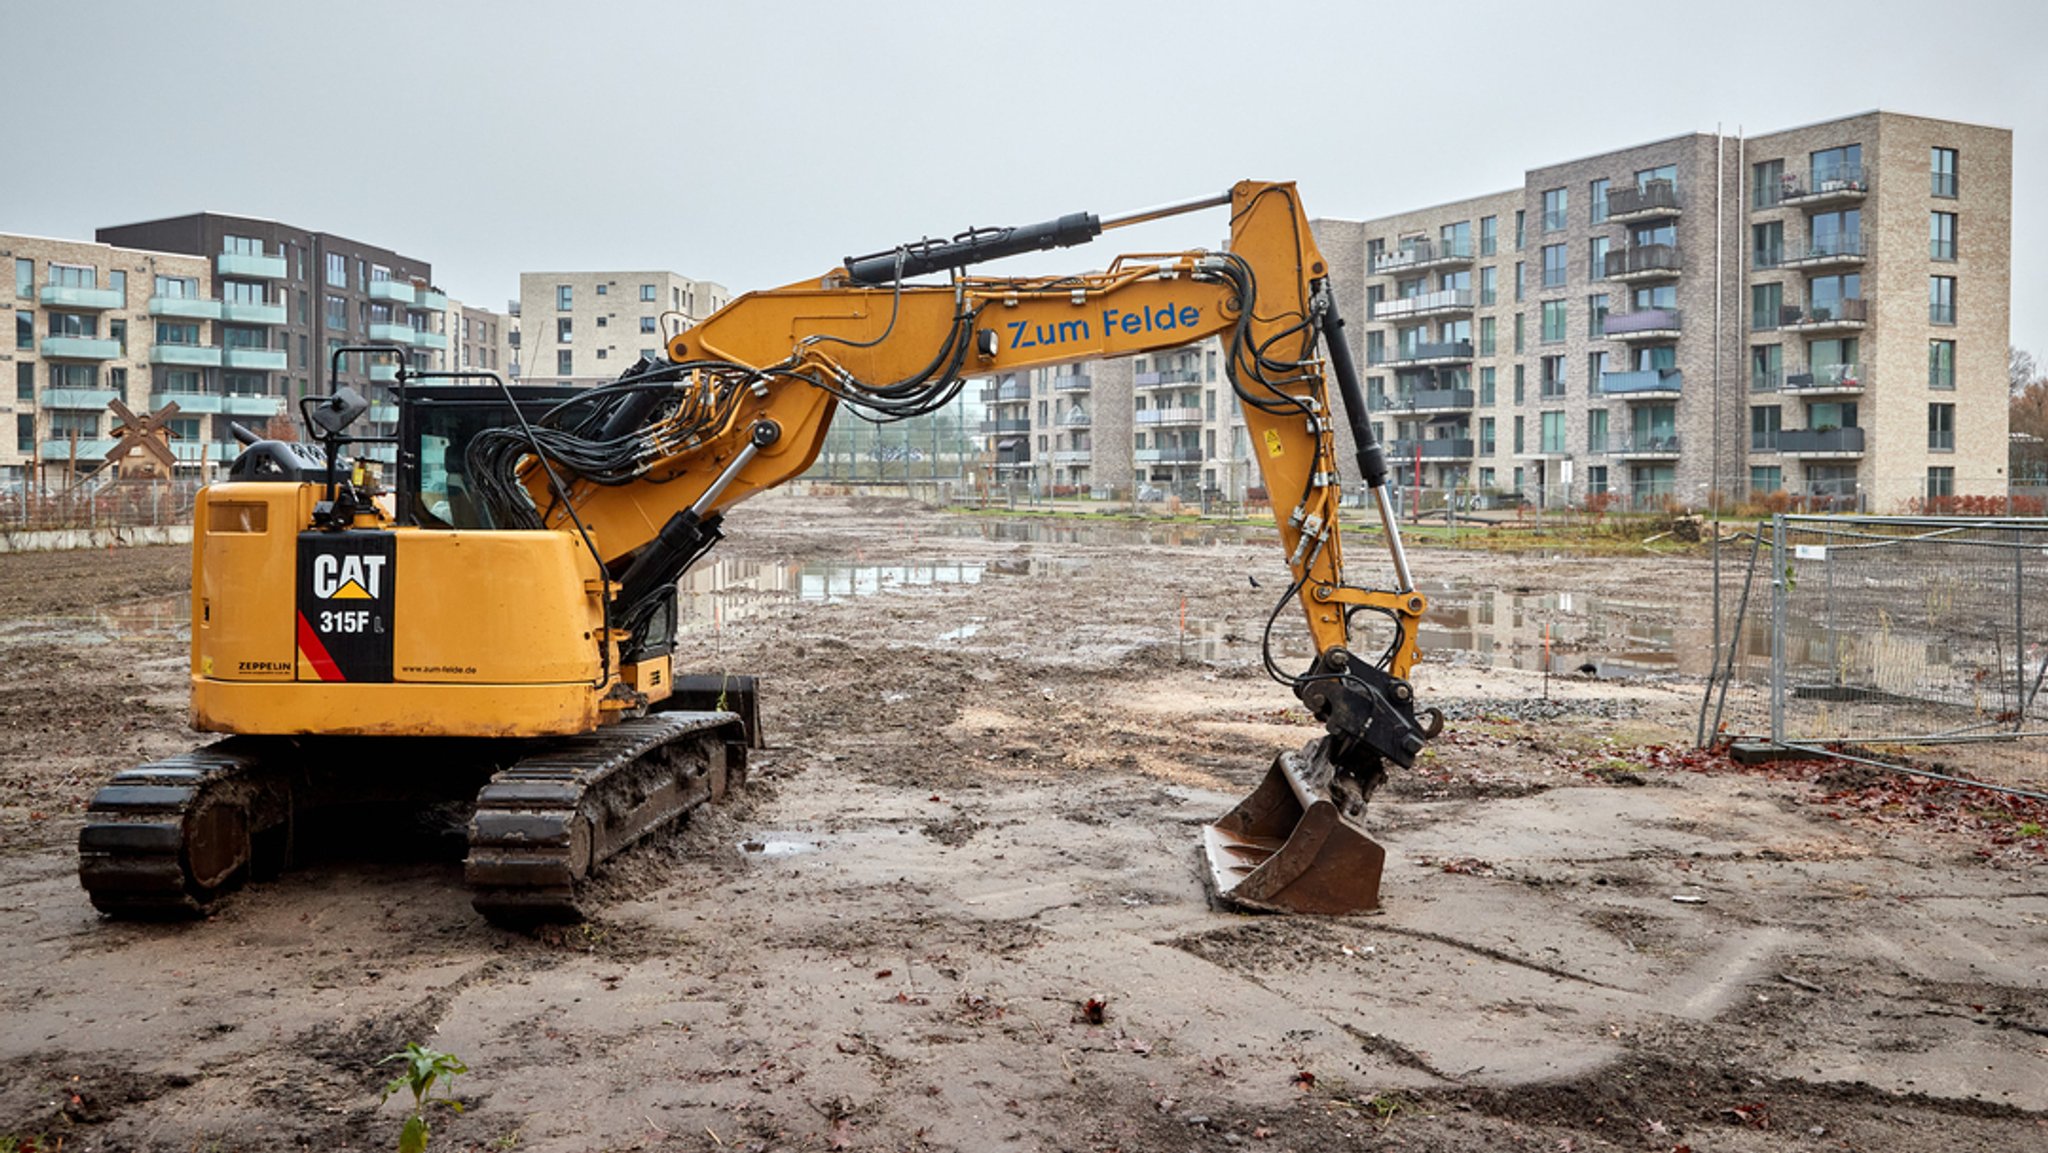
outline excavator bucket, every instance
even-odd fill
[[[1334,801],[1329,788],[1332,773],[1318,740],[1297,752],[1282,752],[1256,790],[1222,819],[1204,828],[1207,881],[1214,899],[1224,905],[1255,911],[1343,915],[1377,910],[1385,851]]]

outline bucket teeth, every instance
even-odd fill
[[[1326,754],[1326,742],[1318,739],[1299,751],[1281,753],[1259,786],[1242,803],[1204,830],[1205,880],[1215,901],[1244,910],[1342,915],[1376,911],[1386,851],[1341,809],[1331,790],[1335,772]]]

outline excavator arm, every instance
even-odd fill
[[[822,277],[746,295],[667,341],[667,364],[648,365],[565,404],[535,427],[492,430],[470,446],[471,466],[502,521],[581,532],[618,584],[616,626],[630,631],[667,618],[646,608],[671,595],[676,577],[717,540],[724,509],[791,480],[809,468],[842,407],[881,421],[930,412],[954,400],[966,378],[1157,351],[1219,337],[1293,579],[1274,617],[1297,601],[1317,653],[1306,670],[1283,670],[1268,648],[1265,665],[1324,722],[1328,735],[1301,753],[1283,756],[1259,794],[1210,831],[1216,890],[1243,903],[1336,912],[1377,905],[1378,858],[1343,868],[1370,873],[1370,885],[1347,884],[1322,907],[1297,882],[1328,882],[1333,863],[1260,868],[1296,839],[1274,831],[1334,819],[1338,842],[1382,776],[1384,761],[1409,766],[1442,720],[1430,710],[1419,720],[1408,681],[1425,600],[1415,589],[1385,491],[1387,465],[1373,437],[1329,285],[1329,271],[1292,184],[1243,182],[1221,197],[1103,222],[1082,214],[1023,229],[982,230],[851,259]],[[1228,205],[1229,250],[1119,256],[1105,270],[1063,277],[966,276],[964,267],[999,256],[1081,242],[1107,229],[1181,211]],[[1347,584],[1338,527],[1340,489],[1328,376],[1335,375],[1389,550],[1394,587],[1376,590]],[[1392,629],[1392,640],[1372,658],[1353,653],[1354,618],[1361,613]],[[910,276],[950,269],[947,283],[910,283]]]

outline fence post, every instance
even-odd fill
[[[1771,635],[1770,718],[1772,744],[1782,744],[1784,737],[1785,681],[1785,630],[1786,624],[1788,563],[1786,518],[1784,514],[1773,514],[1772,587],[1773,593]]]

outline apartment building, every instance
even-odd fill
[[[99,242],[204,257],[214,273],[209,295],[219,307],[219,347],[214,357],[196,353],[198,376],[183,378],[169,394],[182,409],[225,417],[223,397],[264,397],[291,404],[304,395],[325,393],[344,382],[373,400],[369,421],[353,430],[368,435],[396,435],[396,406],[387,402],[381,384],[395,379],[399,355],[417,370],[439,367],[449,342],[443,329],[447,298],[433,286],[430,263],[344,237],[267,220],[209,212],[97,229]],[[396,348],[394,356],[344,355],[338,377],[329,372],[336,350],[366,344]],[[365,455],[391,459],[392,445],[365,446]]]
[[[450,348],[446,368],[451,371],[468,372],[493,372],[509,383],[512,376],[513,354],[511,316],[451,300],[446,315]]]
[[[669,336],[694,324],[726,304],[731,296],[724,286],[661,271],[622,271],[614,272],[522,272],[519,306],[515,312],[520,328],[519,354],[526,383],[591,385],[616,379],[643,356],[659,356]]]
[[[204,373],[225,371],[230,358],[223,336],[227,313],[213,293],[211,264],[200,257],[69,240],[0,234],[0,258],[13,267],[15,338],[1,357],[13,389],[0,393],[0,405],[11,417],[12,435],[0,441],[0,480],[10,484],[97,470],[114,444],[116,420],[110,406],[117,399],[139,415],[162,407],[166,401],[199,391]],[[225,396],[215,391],[216,407],[185,409],[172,421],[174,452],[196,472],[203,461],[224,459],[207,441],[213,415],[260,423],[280,410],[275,399],[246,395]],[[233,348],[235,372],[249,362],[246,349]]]
[[[1315,221],[1374,414],[1401,483],[1431,495],[1505,493],[1552,505],[1609,493],[1641,507],[1786,493],[1831,506],[1893,511],[1923,497],[2005,492],[2006,414],[2004,359],[2009,331],[2011,132],[1879,111],[1750,138],[1694,133],[1526,171],[1522,187],[1363,222]]]

